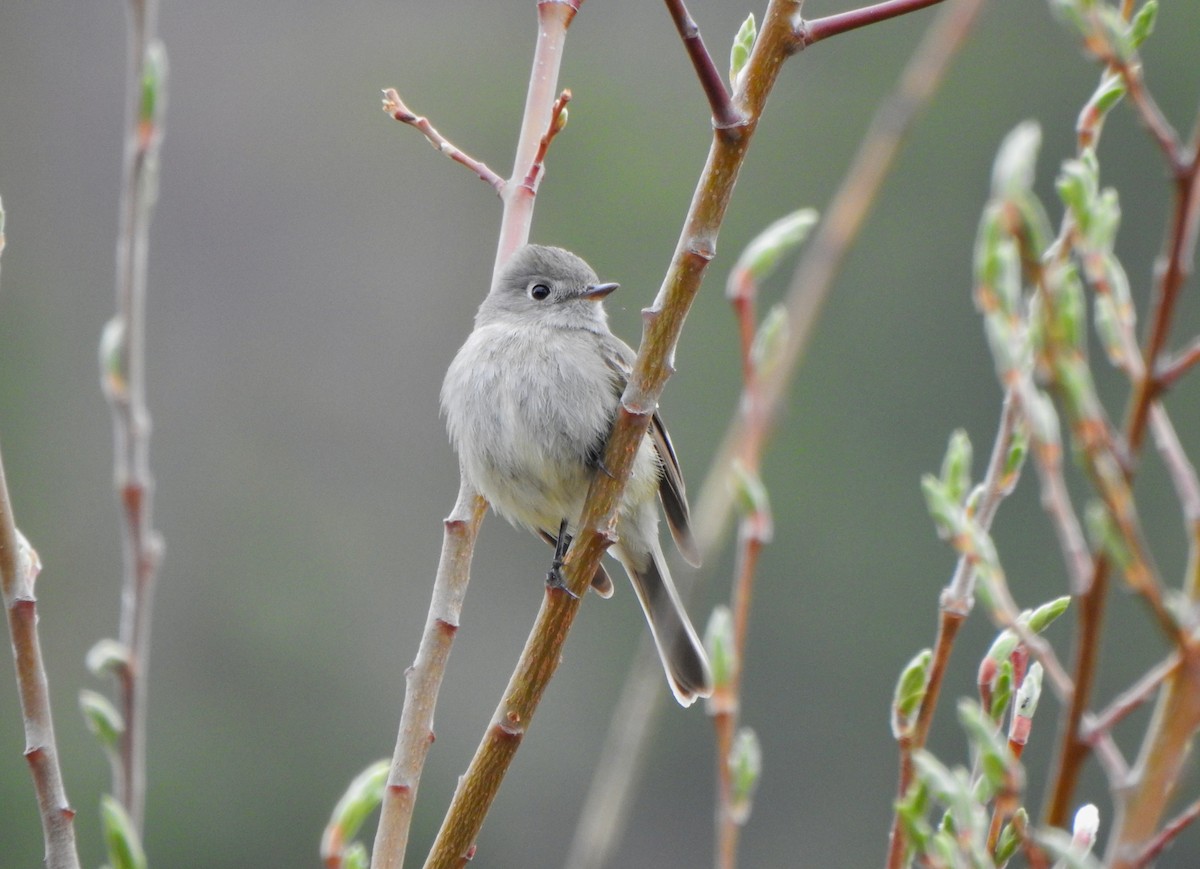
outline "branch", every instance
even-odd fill
[[[887,0],[874,5],[809,21],[800,20],[796,28],[802,47],[806,47],[824,39],[872,24],[922,9],[942,2],[942,0]]]
[[[545,168],[545,160],[550,143],[566,125],[568,116],[566,107],[572,97],[571,90],[565,89],[553,103],[547,129],[539,141],[539,145],[527,174],[522,182],[522,186],[528,190],[531,195],[536,195],[538,185]]]
[[[506,181],[483,162],[471,157],[448,140],[435,128],[426,117],[418,115],[406,106],[394,88],[386,88],[383,92],[383,110],[396,120],[414,127],[421,132],[436,150],[469,169],[502,196]]]
[[[0,460],[0,591],[7,617],[25,733],[25,756],[29,766],[42,822],[46,866],[55,869],[79,869],[73,822],[75,812],[70,806],[65,792],[52,720],[48,683],[41,654],[34,584],[40,564],[37,554],[16,528],[2,460]],[[4,211],[0,206],[0,253],[4,246]]]
[[[745,118],[734,106],[723,79],[705,45],[697,25],[682,0],[665,0],[667,8],[685,47],[710,106],[713,118],[714,127],[719,130],[731,131],[745,122]]]
[[[1137,856],[1132,865],[1134,867],[1149,867],[1174,840],[1177,836],[1200,816],[1200,800],[1196,800],[1165,825]]]
[[[397,742],[381,806],[380,821],[373,852],[372,869],[398,869],[402,866],[421,772],[429,749],[434,741],[433,718],[440,685],[459,625],[462,607],[468,584],[474,543],[488,504],[464,482],[452,511],[445,521],[445,539],[425,627],[415,662],[406,672],[406,689]]]
[[[153,529],[152,510],[154,483],[149,467],[150,418],[145,399],[145,340],[146,274],[149,226],[157,189],[157,168],[165,105],[166,53],[154,35],[157,0],[130,0],[125,151],[116,258],[116,313],[101,337],[101,384],[110,406],[114,433],[114,479],[122,514],[123,574],[119,639],[127,652],[117,680],[125,728],[120,738],[120,774],[114,784],[114,796],[125,809],[136,831],[141,831],[145,792],[145,740],[150,621],[153,590],[162,553],[162,537]]]

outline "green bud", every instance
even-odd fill
[[[85,657],[85,665],[90,672],[97,677],[116,674],[128,666],[129,658],[129,652],[126,646],[113,639],[101,639],[92,646]]]
[[[388,760],[380,760],[367,767],[352,781],[335,806],[322,838],[321,854],[344,853],[345,844],[353,841],[366,818],[381,803],[390,768]]]
[[[1014,855],[1024,839],[1026,830],[1028,826],[1028,813],[1024,807],[1019,807],[1011,819],[1002,829],[997,842],[994,859],[996,866],[1003,867]]]
[[[101,379],[101,389],[106,398],[111,402],[124,401],[127,397],[127,380],[124,367],[125,357],[125,319],[119,315],[111,318],[103,329],[99,345],[99,364]]]
[[[1020,471],[1028,452],[1028,430],[1023,426],[1017,426],[1012,433],[1008,453],[1005,460],[1004,473],[1006,480],[1012,480]]]
[[[80,691],[79,700],[80,706],[86,725],[107,751],[116,751],[125,729],[123,717],[108,699],[99,693],[85,689]]]
[[[998,724],[1012,699],[1013,687],[1013,666],[1011,660],[1006,657],[998,666],[989,712],[989,716],[994,724]]]
[[[1062,596],[1041,605],[1032,611],[1027,613],[1028,617],[1026,623],[1031,631],[1035,633],[1041,633],[1067,610],[1071,600],[1069,596]]]
[[[711,666],[714,688],[718,690],[728,686],[736,669],[736,652],[733,634],[733,623],[731,611],[727,606],[717,605],[713,610],[706,627],[704,643]]]
[[[1126,357],[1124,341],[1118,315],[1112,297],[1108,294],[1095,295],[1094,308],[1094,324],[1107,358],[1114,367],[1124,368],[1128,361]]]
[[[1158,9],[1157,0],[1147,0],[1135,14],[1129,25],[1129,39],[1133,48],[1138,48],[1152,33],[1155,25]]]
[[[1040,125],[1033,121],[1025,121],[1015,127],[1003,140],[993,164],[992,179],[992,192],[995,197],[1008,198],[1031,189],[1034,182],[1037,156],[1041,141]]]
[[[999,665],[1006,661],[1019,644],[1020,640],[1016,633],[1010,628],[1005,628],[996,637],[985,656],[995,661]]]
[[[1052,401],[1046,394],[1040,391],[1032,391],[1024,409],[1035,441],[1043,445],[1061,448],[1061,437],[1058,416]]]
[[[1084,160],[1072,159],[1064,162],[1056,182],[1056,186],[1059,197],[1082,231],[1086,236],[1091,220],[1091,207],[1096,194],[1097,179]]]
[[[1102,76],[1099,84],[1086,105],[1084,111],[1090,111],[1100,117],[1104,116],[1126,95],[1126,88],[1123,80],[1119,74],[1107,72]]]
[[[0,199],[0,255],[3,251],[5,246],[5,235],[4,231],[5,219],[5,213],[3,207],[2,199]]]
[[[975,794],[976,799],[984,801],[1004,787],[1010,776],[1019,774],[1019,765],[1004,740],[1000,737],[990,716],[973,701],[963,697],[958,704],[958,717],[978,760],[979,768],[983,775]]]
[[[753,794],[757,787],[762,768],[761,746],[755,733],[751,728],[744,727],[739,729],[730,752],[729,763],[732,781],[732,815],[736,823],[743,824],[748,820],[751,810]]]
[[[933,831],[926,817],[929,807],[929,789],[922,781],[913,781],[903,799],[897,801],[895,808],[912,847],[919,851],[924,850],[929,839],[933,835]]]
[[[1066,264],[1061,268],[1053,270],[1054,274],[1048,277],[1048,281],[1053,281],[1055,296],[1055,331],[1059,339],[1071,348],[1082,348],[1086,333],[1086,303],[1083,285],[1078,273],[1073,264]]]
[[[106,794],[101,797],[100,806],[102,823],[109,861],[113,869],[146,869],[147,865],[146,857],[135,827],[124,809],[112,796]]]
[[[937,477],[931,474],[925,474],[921,480],[921,486],[926,502],[927,508],[935,524],[940,539],[948,539],[957,534],[964,521],[962,509],[956,500],[950,497],[943,482]]]
[[[739,460],[735,459],[732,465],[735,490],[735,501],[740,511],[743,516],[753,516],[770,517],[771,513],[770,500],[767,490],[760,476],[748,468]]]
[[[1032,838],[1055,862],[1054,869],[1101,869],[1101,863],[1092,855],[1076,846],[1070,834],[1055,828],[1047,828],[1034,831]]]
[[[763,230],[745,247],[734,266],[731,275],[748,274],[753,281],[760,282],[768,277],[783,256],[803,241],[818,219],[817,210],[806,208],[795,211],[776,220]]]
[[[1121,535],[1106,505],[1098,499],[1092,499],[1085,508],[1085,524],[1093,550],[1102,551],[1116,564],[1124,570],[1132,564],[1133,559],[1125,540]]]
[[[739,85],[740,75],[751,53],[757,34],[755,18],[752,12],[742,24],[736,35],[731,48],[729,78],[731,86],[736,92]]]
[[[1051,9],[1063,20],[1074,27],[1081,36],[1087,37],[1091,31],[1084,13],[1085,5],[1090,5],[1087,0],[1050,0]]]
[[[147,46],[143,64],[139,110],[139,120],[144,124],[157,126],[161,121],[165,107],[165,95],[167,72],[167,59],[165,47],[161,41],[155,39]]]
[[[932,656],[931,649],[924,649],[911,659],[901,672],[894,691],[892,707],[891,724],[893,736],[897,739],[903,738],[907,732],[913,717],[918,711],[926,695],[928,671]]]
[[[787,310],[783,304],[777,304],[770,309],[757,330],[751,346],[751,359],[759,376],[764,376],[772,370],[781,357],[788,340],[790,331]]]
[[[964,429],[956,429],[951,435],[941,468],[941,479],[948,498],[961,503],[971,485],[972,446],[968,435]]]
[[[360,842],[354,842],[346,850],[342,858],[341,865],[341,869],[368,869],[370,861],[368,853],[365,846]]]
[[[1015,708],[1016,714],[1026,718],[1033,718],[1041,695],[1043,679],[1043,669],[1040,663],[1033,662],[1016,695]]]

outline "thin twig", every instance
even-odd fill
[[[803,46],[808,46],[827,38],[895,17],[913,12],[941,2],[943,0],[887,0],[874,5],[798,23],[797,30]]]
[[[116,261],[116,315],[107,328],[102,344],[102,383],[111,408],[114,433],[114,478],[122,516],[124,562],[119,640],[128,654],[118,673],[120,703],[125,725],[120,742],[121,774],[114,784],[114,794],[140,833],[144,809],[147,683],[152,597],[163,545],[152,519],[154,481],[149,469],[150,418],[145,399],[145,342],[146,274],[149,224],[157,186],[157,159],[162,136],[162,117],[165,104],[165,54],[154,36],[157,0],[130,0],[125,150]]]
[[[545,162],[549,147],[552,141],[565,126],[567,121],[566,107],[572,96],[570,89],[564,89],[553,104],[547,129],[540,139],[537,151],[522,184],[531,194],[536,195],[538,185],[544,172]]]
[[[1200,817],[1200,798],[1192,803],[1164,826],[1159,832],[1145,847],[1133,862],[1131,867],[1149,867],[1174,840],[1180,833]]]
[[[431,123],[427,117],[418,115],[406,106],[396,89],[388,88],[383,91],[383,110],[397,121],[410,125],[419,130],[436,150],[469,169],[490,186],[500,195],[503,191],[506,182],[486,164],[468,155],[444,137]]]
[[[44,840],[45,865],[51,869],[79,869],[80,863],[76,848],[73,820],[75,813],[68,802],[62,777],[52,719],[48,681],[42,659],[38,629],[37,604],[34,585],[39,564],[37,554],[16,528],[3,463],[0,458],[0,594],[6,611],[25,734],[25,757],[28,763],[39,808]],[[4,247],[4,211],[0,205],[0,253]]]
[[[1156,374],[1156,379],[1161,389],[1166,389],[1173,385],[1176,381],[1200,361],[1200,338],[1195,338],[1187,347],[1180,351],[1160,365]]]
[[[665,0],[666,5],[691,61],[702,88],[708,100],[716,129],[731,132],[744,123],[744,117],[735,107],[723,79],[705,45],[698,26],[688,11],[683,0]]]
[[[1103,734],[1111,732],[1112,728],[1142,704],[1149,700],[1160,687],[1163,681],[1178,668],[1181,659],[1177,651],[1172,653],[1140,677],[1135,683],[1120,694],[1100,713],[1086,716],[1081,731],[1081,738],[1093,746]]]

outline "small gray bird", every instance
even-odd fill
[[[514,254],[477,312],[474,329],[451,364],[442,387],[441,405],[464,478],[514,525],[526,527],[556,547],[555,561],[547,582],[562,582],[557,570],[579,522],[591,477],[597,468],[636,354],[610,331],[602,301],[619,285],[599,282],[595,271],[576,255],[561,248],[527,245]],[[689,531],[689,512],[680,468],[661,418],[656,412],[636,457],[619,508],[616,542],[610,550],[627,571],[643,608],[674,695],[684,707],[712,692],[712,680],[706,656],[669,575],[659,541],[656,499],[660,499],[676,544],[688,563],[699,565],[698,551]],[[612,595],[612,582],[601,565],[591,585],[603,598]]]

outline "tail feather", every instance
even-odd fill
[[[681,706],[689,706],[699,697],[709,697],[712,692],[712,677],[703,647],[689,619],[667,570],[660,548],[656,544],[639,565],[625,551],[616,553],[630,576],[645,614],[672,691]]]

